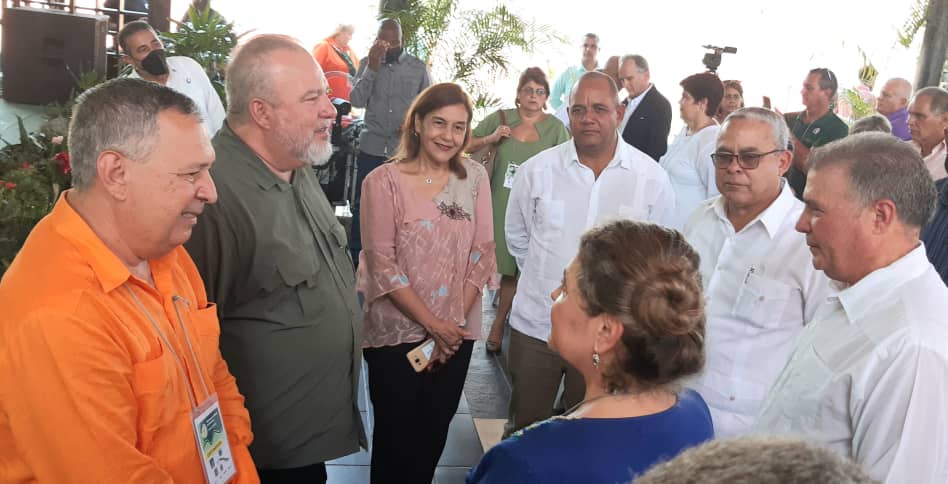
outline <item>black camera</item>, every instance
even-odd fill
[[[719,47],[711,45],[705,45],[701,47],[712,51],[705,54],[702,61],[710,73],[716,73],[717,68],[720,66],[722,60],[721,53],[728,53],[732,54],[737,53],[737,47]]]

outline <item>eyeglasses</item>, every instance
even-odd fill
[[[533,89],[529,87],[524,87],[520,89],[520,93],[525,96],[529,96],[533,94],[537,95],[539,97],[547,96],[548,92],[546,89],[542,88]]]
[[[739,100],[743,97],[739,94],[727,94],[729,95],[725,95],[724,98],[726,100]]]
[[[736,158],[740,168],[747,170],[756,169],[759,165],[761,160],[766,156],[776,153],[787,151],[786,149],[777,149],[763,153],[741,153],[715,152],[710,155],[717,168],[727,169]]]

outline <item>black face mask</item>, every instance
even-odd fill
[[[397,62],[398,59],[403,51],[403,47],[396,47],[388,49],[386,52],[384,63],[389,64]]]
[[[141,62],[142,68],[148,73],[154,76],[161,76],[169,73],[169,70],[165,52],[162,48],[157,50],[152,50]]]

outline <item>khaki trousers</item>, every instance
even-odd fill
[[[545,341],[525,335],[511,327],[508,357],[508,367],[511,374],[512,392],[509,408],[509,417],[505,430],[506,436],[531,424],[552,417],[556,397],[561,383],[565,379],[562,401],[566,410],[582,401],[585,391],[585,385],[582,375],[555,352],[548,347]]]

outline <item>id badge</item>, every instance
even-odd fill
[[[216,394],[211,394],[210,398],[197,408],[192,410],[191,414],[194,433],[196,440],[205,477],[205,482],[211,484],[225,484],[237,473],[223,421],[218,399]]]
[[[505,172],[504,179],[503,187],[508,189],[512,189],[514,178],[518,169],[520,164],[509,163]]]

